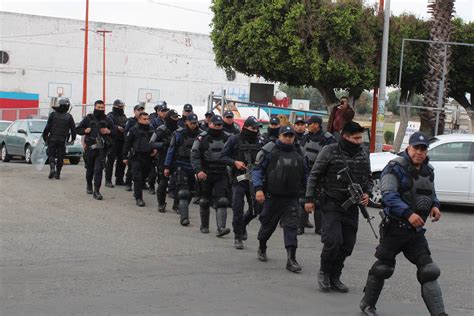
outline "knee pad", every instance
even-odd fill
[[[379,261],[376,261],[370,270],[370,274],[371,274],[378,278],[383,279],[387,279],[391,277],[394,271],[394,267],[392,267]]]
[[[434,263],[429,263],[425,265],[419,268],[418,267],[417,275],[418,281],[422,284],[428,282],[437,280],[440,275],[440,268]]]
[[[188,200],[190,197],[190,191],[186,189],[183,189],[178,191],[178,199],[181,200]]]
[[[216,208],[224,208],[228,206],[229,202],[227,198],[223,197],[219,198],[216,202]]]
[[[205,208],[206,208],[206,209],[210,207],[210,200],[204,199],[205,198],[200,198],[199,203],[200,207]]]

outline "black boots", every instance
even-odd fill
[[[62,166],[58,165],[57,164],[56,169],[54,176],[56,180],[57,178],[59,181],[60,177]]]
[[[131,184],[125,184],[125,191],[129,191],[128,192],[132,191],[132,189]]]
[[[93,194],[93,191],[92,184],[87,184],[86,189],[87,194]]]
[[[48,176],[49,179],[53,179],[53,178],[55,175],[55,164],[54,162],[49,164],[50,166],[50,172]]]
[[[140,207],[144,207],[145,206],[145,202],[142,200],[144,199],[138,198],[136,200],[136,205]]]
[[[189,201],[186,199],[179,199],[177,205],[178,203],[178,211],[180,215],[180,224],[183,226],[187,226],[190,224],[189,219]],[[174,200],[174,204],[176,201],[178,200]]]
[[[227,213],[227,209],[225,208],[218,208],[216,211],[216,216],[217,228],[216,237],[222,237],[230,233],[232,231],[228,228],[225,228],[226,224]]]
[[[266,242],[268,241],[264,240],[259,240],[259,246],[257,254],[258,256],[258,260],[264,262],[265,262],[269,259],[267,259],[266,250],[267,249]]]
[[[330,278],[330,274],[321,270],[320,269],[318,276],[318,284],[322,291],[329,291],[331,288]]]
[[[234,241],[234,245],[236,249],[240,249],[238,250],[244,249],[243,241],[242,241],[241,237],[235,237]]]
[[[158,207],[158,212],[163,213],[167,212],[166,211],[166,203],[162,203],[164,204],[159,204]]]
[[[149,194],[154,195],[156,194],[156,191],[154,186],[150,185],[149,188]]]
[[[287,250],[287,262],[286,269],[292,272],[299,272],[303,269],[301,267],[296,260],[295,256],[296,254],[296,247],[288,247]]]
[[[114,188],[114,186],[111,181],[105,181],[105,186],[109,188]]]
[[[200,212],[201,222],[200,231],[205,234],[208,234],[209,232],[209,225],[210,209],[208,208],[200,207]]]
[[[98,200],[102,200],[103,198],[103,197],[99,191],[100,187],[94,187],[94,190],[93,195],[94,199]]]
[[[341,282],[339,278],[337,277],[331,277],[330,279],[331,289],[335,291],[343,293],[347,293],[349,290],[347,286]]]

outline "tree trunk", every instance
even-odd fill
[[[339,100],[336,95],[333,87],[327,87],[320,83],[322,82],[315,82],[313,86],[320,92],[326,104],[326,108],[328,109],[329,114],[333,106],[338,104]]]
[[[425,90],[423,102],[423,106],[428,107],[437,107],[438,103],[438,97],[444,69],[444,58],[445,44],[430,43],[427,55],[428,71],[423,82],[423,85]],[[449,41],[452,30],[451,22],[454,10],[454,0],[436,0],[432,3],[428,4],[428,11],[432,14],[430,35],[430,39],[434,41],[440,41],[445,42]],[[422,109],[420,115],[420,131],[432,136],[434,135],[436,119],[436,115],[433,111]],[[444,107],[448,90],[448,76],[450,65],[451,48],[447,45],[447,55],[446,64],[445,83],[443,89],[442,107]],[[438,134],[444,133],[444,112],[441,113]]]
[[[400,123],[393,145],[393,149],[395,152],[399,152],[404,138],[410,117],[411,108],[406,106],[411,105],[412,100],[415,94],[415,90],[414,89],[409,92],[405,90],[401,90],[400,101],[400,105],[406,105],[400,108]]]

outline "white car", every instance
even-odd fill
[[[435,170],[435,187],[437,196],[442,203],[474,206],[474,135],[470,134],[452,134],[448,135],[439,135],[431,141],[428,155],[431,163]],[[381,172],[388,162],[397,155],[385,152],[383,153],[374,153],[370,155],[371,166],[374,183],[373,196],[372,201],[375,203],[381,203],[380,180]]]

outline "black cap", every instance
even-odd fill
[[[287,134],[290,133],[295,134],[295,133],[294,129],[290,126],[283,126],[281,127],[280,127],[279,131],[279,135],[283,134]]]
[[[154,108],[155,111],[159,111],[168,110],[167,104],[166,101],[158,101]]]
[[[233,111],[228,110],[224,112],[224,117],[230,117],[234,118],[234,114]]]
[[[119,99],[117,99],[113,102],[113,106],[122,107],[125,105],[123,101]]]
[[[364,132],[365,129],[359,124],[356,122],[350,121],[345,124],[342,129],[342,134],[347,134],[351,135]]]
[[[134,111],[136,111],[140,109],[143,109],[144,111],[145,107],[143,105],[139,104],[138,104],[134,106]]]
[[[299,116],[297,117],[296,118],[294,124],[301,123],[306,123],[303,117]]]
[[[219,115],[214,115],[213,117],[212,115],[211,122],[211,123],[216,124],[223,124],[223,120],[221,116]]]
[[[260,124],[257,119],[253,116],[249,116],[245,121],[244,123],[244,127],[250,127],[259,128],[260,126]]]
[[[186,121],[193,122],[195,123],[198,122],[198,116],[196,114],[192,113],[193,114],[189,114],[186,118]]]
[[[425,134],[422,132],[416,132],[410,136],[409,141],[409,145],[412,146],[423,145],[427,147],[429,147],[429,139],[426,134]]]
[[[211,111],[209,111],[205,113],[205,117],[210,117],[214,116],[214,113]]]
[[[270,124],[272,124],[279,125],[280,123],[280,119],[277,117],[272,117],[270,120]]]
[[[185,104],[183,107],[183,111],[193,111],[193,106],[190,104]]]
[[[319,123],[321,126],[323,121],[321,117],[316,115],[311,116],[307,121],[307,124],[318,123]]]
[[[177,110],[171,109],[170,109],[166,115],[166,117],[168,117],[173,119],[177,119],[179,118],[179,114],[175,111]]]

